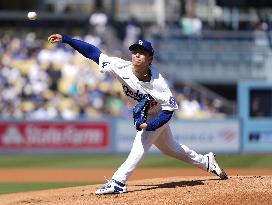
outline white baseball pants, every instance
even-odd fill
[[[134,140],[132,148],[129,155],[126,160],[119,168],[114,174],[112,178],[125,184],[127,180],[130,175],[131,175],[138,165],[143,158],[145,154],[153,144],[163,153],[167,155],[186,162],[194,165],[204,170],[208,169],[207,168],[207,158],[202,155],[197,153],[186,146],[181,144],[174,140],[169,126],[169,122],[154,131],[145,131],[147,130],[138,131]]]

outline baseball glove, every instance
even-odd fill
[[[143,123],[147,122],[146,121],[149,107],[149,100],[147,98],[143,98],[133,109],[134,127],[135,125],[136,130],[140,131],[142,129],[139,126]]]

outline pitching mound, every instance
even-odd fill
[[[243,204],[247,205],[264,204],[272,204],[272,176],[232,176],[227,180],[219,180],[215,177],[180,177],[162,178],[143,180],[132,181],[128,183],[128,193],[124,194],[107,195],[99,196],[94,195],[94,191],[102,185],[84,186],[78,187],[21,193],[4,195],[0,196],[0,205],[20,205],[35,205],[40,204],[44,205],[59,204],[57,205],[68,204],[78,205],[81,204],[110,205],[115,204],[122,205],[145,204],[149,205],[168,204],[172,205],[181,204]]]

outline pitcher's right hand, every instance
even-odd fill
[[[48,41],[52,43],[58,43],[62,41],[62,35],[58,34],[53,34],[48,37]]]

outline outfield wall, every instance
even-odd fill
[[[115,119],[92,121],[4,121],[0,122],[0,153],[42,153],[46,152],[63,153],[125,153],[129,152],[133,142],[136,131],[132,124],[131,120],[115,118]],[[194,121],[187,121],[173,120],[171,124],[172,134],[177,141],[199,152],[204,152],[212,151],[216,153],[237,153],[241,152],[241,142],[240,123],[236,118],[229,120],[216,120]],[[160,153],[154,146],[149,152],[156,153]]]
[[[238,120],[216,120],[194,121],[181,121],[175,120],[170,124],[173,136],[180,143],[184,144],[193,149],[199,152],[205,152],[212,151],[218,153],[240,153],[240,128]],[[115,140],[115,150],[118,152],[128,152],[132,145],[135,133],[135,129],[131,126],[131,122],[120,120],[116,122],[117,126]],[[152,147],[151,152],[158,152],[158,150],[154,147]]]

